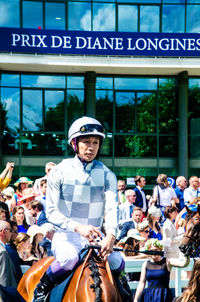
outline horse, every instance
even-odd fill
[[[56,297],[56,301],[61,302],[83,302],[87,301],[94,302],[123,302],[119,292],[112,275],[108,262],[101,259],[98,256],[92,249],[90,249],[86,256],[84,260],[77,268],[74,272],[70,282],[66,287],[62,294],[59,301]],[[33,298],[34,291],[41,278],[49,266],[55,258],[53,257],[47,257],[40,260],[31,267],[24,275],[20,281],[18,287],[18,291],[22,296],[26,302],[32,302]],[[49,301],[55,301],[55,297],[51,300],[51,295]]]
[[[196,251],[197,249],[200,245],[200,206],[198,203],[197,210],[198,211],[191,211],[186,205],[187,213],[187,214],[185,218],[186,219],[185,232],[184,234],[179,248],[180,248],[181,252],[186,256],[190,256],[193,257],[196,255]]]

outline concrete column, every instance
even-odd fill
[[[96,73],[91,71],[92,72],[86,72],[85,77],[85,82],[84,80],[85,88],[85,113],[87,116],[94,117],[96,116],[96,93],[95,89],[96,81]]]
[[[188,179],[188,75],[187,71],[183,71],[185,72],[181,72],[178,76],[178,118],[179,122],[178,129],[178,174],[184,176]]]

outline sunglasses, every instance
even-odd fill
[[[142,232],[149,233],[151,232],[149,230],[146,230]]]
[[[85,125],[84,125],[80,128],[80,132],[83,133],[87,133],[94,132],[96,130],[97,132],[104,133],[104,129],[103,126],[99,125],[87,124]]]

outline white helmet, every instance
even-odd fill
[[[96,136],[100,136],[103,138],[105,138],[104,129],[100,122],[95,119],[90,117],[85,116],[83,117],[78,119],[74,122],[72,124],[70,127],[68,134],[68,143],[71,144],[71,141],[75,138],[82,136],[91,135]]]

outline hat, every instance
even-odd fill
[[[44,230],[40,227],[37,225],[33,225],[29,227],[27,231],[27,233],[30,237],[30,241],[31,245],[33,241],[35,235],[40,234],[45,235],[44,232]]]
[[[142,237],[139,233],[137,229],[131,229],[127,232],[127,236],[121,239],[120,242],[121,243],[125,243],[129,238],[133,238],[139,241],[145,240],[146,239]]]
[[[161,212],[160,208],[158,208],[154,206],[153,206],[149,208],[148,213],[149,214],[155,217],[161,217],[162,216],[162,212]]]
[[[197,211],[197,205],[196,204],[192,204],[187,206],[191,211]],[[185,218],[188,213],[187,211],[183,213],[181,217],[181,218],[185,219]]]
[[[20,183],[26,183],[31,184],[34,182],[32,181],[27,177],[21,177],[13,184],[17,187],[18,187]]]
[[[13,188],[9,186],[10,187],[5,188],[2,192],[3,194],[8,196],[13,197],[14,193],[14,189]]]
[[[44,235],[45,236],[46,236],[48,232],[52,232],[54,229],[54,228],[53,224],[49,223],[45,223],[41,225],[40,228],[41,228]]]
[[[143,219],[143,221],[139,223],[138,223],[137,227],[139,231],[142,231],[148,227],[149,227],[149,221],[147,219]]]
[[[27,199],[32,197],[36,197],[37,194],[34,192],[33,188],[28,188],[22,191],[24,192],[22,193],[23,195],[19,200],[19,201],[23,201]]]

